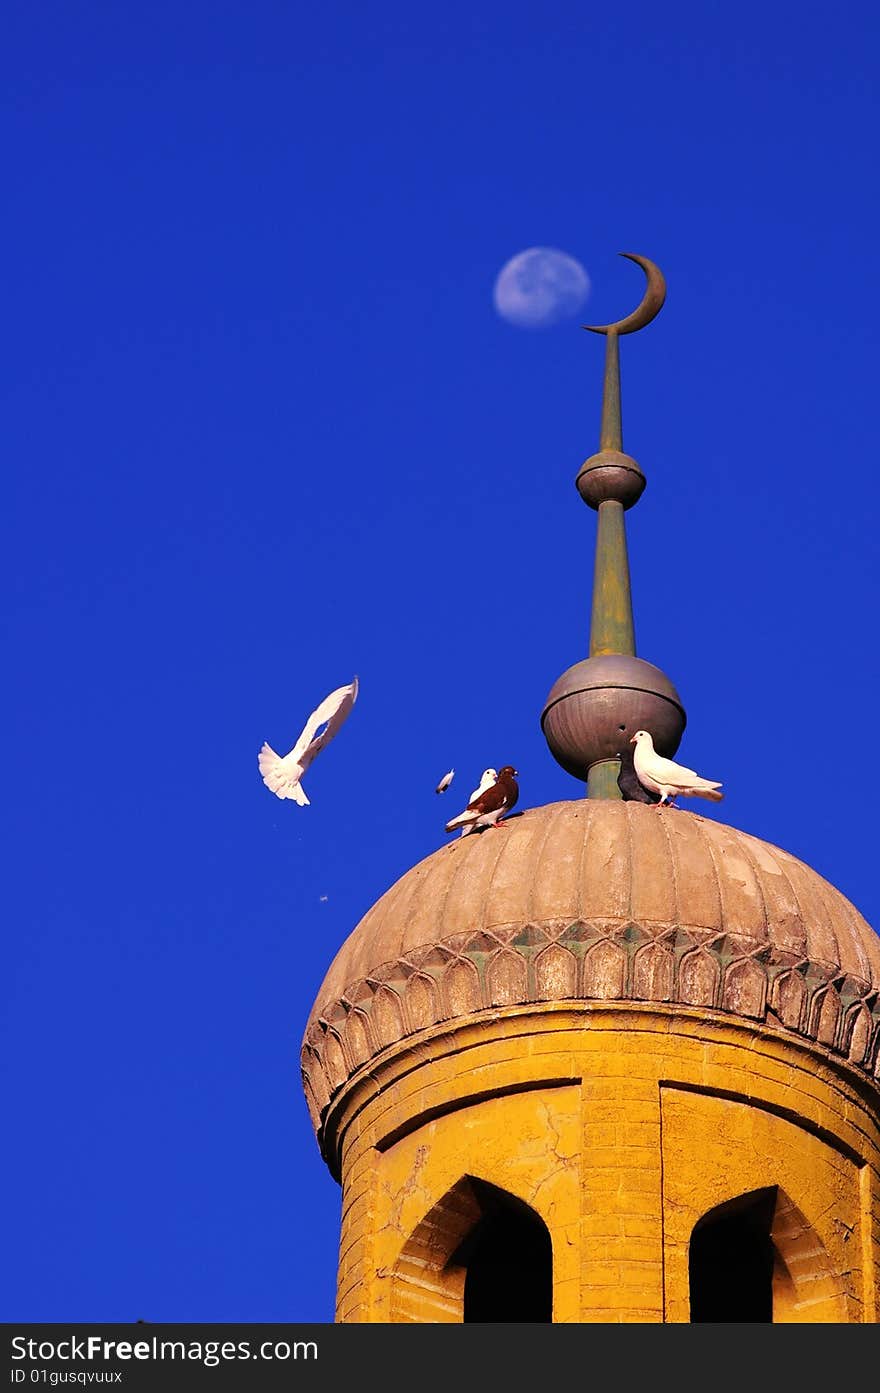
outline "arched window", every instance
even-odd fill
[[[714,1209],[700,1219],[692,1231],[689,1252],[690,1308],[692,1323],[711,1322],[722,1323],[737,1322],[768,1323],[773,1321],[773,1288],[776,1257],[771,1232],[776,1202],[776,1190],[771,1188],[753,1192]]]
[[[552,1322],[552,1246],[549,1232],[540,1217],[527,1204],[494,1185],[465,1176],[425,1216],[402,1249],[394,1274],[392,1320],[406,1322]]]
[[[689,1249],[690,1302],[691,1322],[774,1322],[842,1322],[847,1320],[847,1272],[837,1273],[818,1234],[781,1187],[773,1186],[747,1193],[709,1211],[693,1227]]]
[[[523,1202],[494,1187],[475,1182],[483,1216],[456,1252],[455,1259],[466,1268],[463,1302],[463,1322],[517,1322],[552,1323],[552,1247],[549,1232],[540,1217]]]

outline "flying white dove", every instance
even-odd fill
[[[648,790],[661,796],[657,806],[672,803],[677,796],[698,796],[717,801],[722,800],[721,783],[703,778],[694,771],[657,754],[650,733],[641,729],[635,733],[630,742],[635,744],[634,766],[639,782]]]
[[[453,767],[441,778],[435,790],[435,793],[440,794],[446,791],[450,785],[454,776],[455,771]]]
[[[258,762],[264,784],[281,799],[291,798],[302,806],[310,804],[301,783],[302,777],[314,759],[336,734],[351,711],[358,694],[358,680],[356,676],[351,684],[338,688],[328,695],[310,715],[294,747],[284,757],[280,756],[265,741],[259,753]]]
[[[489,788],[497,782],[498,775],[496,770],[490,767],[483,771],[479,784],[470,795],[469,804],[473,803]],[[476,830],[473,824],[467,824],[461,828],[460,836],[465,837]]]

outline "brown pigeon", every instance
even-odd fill
[[[490,767],[483,771],[479,784],[471,793],[469,799],[469,805],[473,803],[483,792],[497,781],[498,771]],[[462,826],[460,836],[464,837],[471,834],[476,830],[472,824]]]
[[[450,832],[460,827],[468,827],[475,831],[492,826],[497,827],[518,800],[519,792],[516,776],[518,771],[510,765],[505,765],[498,772],[497,780],[471,801],[463,812],[445,824],[445,831]]]
[[[640,783],[634,767],[634,752],[630,746],[625,746],[619,753],[621,763],[617,780],[617,784],[624,801],[635,801],[651,804],[659,802],[659,794],[650,791]]]

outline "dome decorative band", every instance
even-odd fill
[[[777,847],[695,814],[640,805],[582,800],[529,810],[500,831],[461,840],[436,852],[406,874],[374,905],[336,955],[306,1030],[301,1061],[315,1128],[331,1098],[372,1058],[426,1029],[500,1008],[532,1007],[541,1003],[641,1002],[710,1010],[765,1024],[832,1050],[871,1078],[880,1072],[880,940],[851,903],[805,864]]]

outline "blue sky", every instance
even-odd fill
[[[443,826],[486,765],[516,764],[523,808],[581,795],[544,746],[538,719],[552,681],[586,652],[595,516],[578,500],[573,477],[598,440],[603,344],[572,321],[545,331],[515,329],[494,314],[491,287],[505,260],[533,244],[556,246],[581,260],[594,287],[583,317],[598,323],[626,315],[642,295],[642,273],[615,253],[639,251],[664,268],[669,298],[657,321],[622,344],[624,440],[649,482],[628,521],[638,650],[676,683],[689,715],[679,757],[726,786],[722,805],[687,805],[802,856],[880,925],[876,800],[868,762],[878,694],[877,446],[876,105],[880,28],[875,5],[727,4],[297,3],[48,4],[7,13],[0,90],[5,139],[3,244],[4,630],[5,1041],[7,1245],[4,1320],[332,1321],[340,1194],[318,1156],[299,1082],[299,1045],[308,1012],[335,951],[372,902],[411,865],[446,842]],[[263,740],[287,750],[313,705],[357,673],[361,692],[351,718],[308,776],[309,808],[279,802],[261,785],[255,757]],[[457,780],[441,800],[432,789],[451,764]]]

